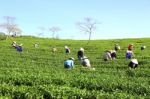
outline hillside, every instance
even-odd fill
[[[30,37],[21,37],[19,38],[13,38],[8,40],[4,40],[0,41],[0,97],[6,99],[4,98],[25,99],[56,99],[54,98],[61,99],[59,98],[66,99],[101,99],[106,98],[110,99],[133,98],[150,98],[150,63],[149,58],[150,60],[150,38],[134,39],[128,39],[106,40],[93,40],[87,46],[87,41],[77,40],[58,40],[46,39]],[[139,67],[135,69],[129,70],[128,68],[128,64],[130,60],[125,60],[125,54],[127,47],[129,43],[133,43],[135,47],[134,48],[134,53],[139,62]],[[77,52],[81,46],[85,49],[85,55],[90,59],[92,66],[97,70],[92,70],[82,67],[77,59]],[[110,49],[114,49],[114,44],[117,43],[121,46],[121,50],[117,54],[117,58],[116,60],[104,62],[102,58],[104,51]],[[71,70],[64,70],[63,61],[70,57],[75,57],[75,68]],[[18,53],[11,45],[12,41],[15,41],[20,44],[21,42],[23,45],[23,53]],[[66,45],[69,46],[71,50],[71,54],[65,54],[64,46]],[[140,50],[141,45],[145,44],[148,47],[143,51]],[[33,45],[35,42],[39,43],[39,48],[34,48]],[[52,53],[52,48],[55,47],[58,49],[57,53]]]

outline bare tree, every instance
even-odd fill
[[[40,28],[40,33],[38,33],[38,36],[44,36],[44,33],[46,29],[43,27],[38,27],[39,30]]]
[[[96,30],[96,26],[98,23],[99,22],[91,18],[88,17],[84,19],[84,22],[78,22],[77,25],[81,31],[82,32],[89,34],[89,38],[88,41],[89,39],[88,43],[91,39],[91,36],[94,31]]]
[[[6,31],[7,35],[7,36],[6,40],[11,34],[12,33],[16,32],[17,33],[21,33],[21,29],[19,28],[15,22],[15,17],[9,16],[5,16],[3,17],[6,22],[0,24],[0,28],[2,28]]]
[[[16,36],[21,34],[22,32],[22,30],[18,27],[14,27],[14,29],[12,31],[13,35]]]
[[[55,37],[55,34],[60,31],[62,30],[58,27],[52,27],[48,29],[50,30],[48,31],[52,32],[52,36],[54,40]]]

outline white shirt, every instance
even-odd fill
[[[89,67],[91,67],[89,59],[83,59],[82,61],[82,65]]]
[[[106,52],[103,57],[103,59],[108,59],[106,60],[111,59],[111,54],[108,52]]]

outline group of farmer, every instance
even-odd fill
[[[127,48],[127,50],[125,56],[127,60],[130,59],[129,65],[128,63],[129,68],[134,68],[138,67],[138,63],[137,59],[133,58],[135,57],[133,51],[134,46],[133,44],[129,44]],[[114,50],[106,50],[103,56],[103,60],[106,61],[111,60],[115,60],[117,57],[117,52],[121,49],[119,45],[120,44],[115,44]],[[80,61],[82,66],[86,67],[91,68],[90,60],[85,56],[84,55],[84,50],[85,49],[81,48],[80,49],[77,53],[78,60]],[[73,68],[74,66],[74,58],[70,57],[72,58],[70,58],[64,62],[64,67],[67,68]],[[67,47],[65,47],[66,51],[66,53],[70,53],[70,49]],[[141,50],[143,50],[147,47],[143,45],[142,45],[141,48]],[[95,69],[94,67],[93,69]]]
[[[78,60],[84,68],[85,67],[92,69],[96,69],[95,68],[91,68],[90,59],[89,61],[88,57],[84,56],[84,49],[82,48],[81,47],[77,53],[77,56]],[[74,68],[74,60],[76,60],[72,57],[71,57],[64,62],[64,67],[69,69]],[[70,49],[66,46],[65,47],[65,51],[66,53],[70,53]]]
[[[24,44],[19,44],[15,41],[13,41],[11,45],[12,45],[12,47],[16,49],[17,52],[21,53],[23,51],[23,47],[21,46]],[[39,46],[39,44],[37,43],[35,43],[33,44],[34,48],[38,48]]]
[[[134,68],[138,67],[138,63],[137,59],[134,58],[133,48],[134,48],[133,44],[129,44],[125,55],[126,59],[131,59],[131,60],[128,65],[130,68]],[[78,60],[81,64],[84,68],[85,67],[95,70],[95,68],[92,68],[90,62],[90,61],[84,54],[84,49],[82,48],[81,47],[77,53],[77,56]],[[117,57],[117,52],[121,49],[119,45],[120,44],[115,44],[114,49],[115,50],[106,50],[103,56],[103,60],[106,61],[111,60],[115,60]],[[74,68],[74,60],[76,60],[72,57],[68,58],[70,59],[65,60],[64,65],[65,68],[69,69]],[[12,47],[15,48],[20,54],[23,51],[22,44],[18,44],[14,41],[13,40]],[[71,52],[69,47],[67,46],[65,46],[65,53],[68,54]],[[38,42],[37,44],[36,42],[34,45],[35,48],[38,48],[39,46]],[[143,45],[141,46],[141,50],[143,50],[147,47]],[[53,48],[52,51],[54,53],[58,50],[55,48]]]
[[[135,56],[133,52],[133,48],[134,48],[133,44],[129,44],[128,47],[128,49],[126,53],[126,59],[131,59],[131,60],[128,65],[130,68],[134,68],[138,67],[138,63],[137,59],[134,58]],[[142,45],[141,48],[141,50],[143,50],[147,47],[143,45]]]
[[[125,55],[126,59],[131,59],[131,60],[128,65],[130,68],[134,68],[138,67],[138,63],[137,59],[134,58],[134,54],[133,51],[134,45],[133,44],[129,44]],[[116,59],[117,55],[117,51],[120,50],[120,46],[117,44],[115,44],[115,46],[114,50],[107,50],[104,55],[103,57],[104,61],[112,60]],[[141,48],[141,50],[143,50],[147,47],[143,45],[142,45]]]

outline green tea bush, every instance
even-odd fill
[[[150,98],[150,79],[149,81],[150,73],[149,66],[150,50],[149,46],[150,44],[150,39],[146,38],[142,39],[133,39],[111,40],[93,40],[87,45],[87,41],[83,40],[78,41],[70,40],[56,40],[32,37],[26,37],[22,36],[24,37],[15,38],[15,41],[23,44],[23,52],[19,53],[13,48],[11,46],[12,40],[5,40],[0,42],[0,98],[5,99],[5,98],[12,99],[137,99]],[[135,46],[133,51],[135,52],[135,56],[139,61],[139,67],[135,69],[129,69],[128,64],[130,60],[125,60],[125,53],[127,49],[127,45],[132,42]],[[121,45],[121,49],[117,53],[117,59],[115,60],[104,62],[102,58],[104,51],[109,49],[113,49],[116,42]],[[91,62],[92,68],[96,68],[94,70],[82,67],[80,62],[77,58],[77,52],[82,46],[85,50],[85,55],[89,58]],[[75,65],[74,69],[66,70],[63,65],[64,61],[70,57],[75,57]],[[65,54],[64,46],[66,45],[69,46],[71,50],[71,53]],[[140,49],[141,42],[148,47],[142,51]],[[35,49],[33,45],[35,42],[39,42],[39,47]],[[52,53],[52,48],[55,47],[59,50],[55,53]]]
[[[4,33],[0,33],[0,42],[2,40],[6,40],[6,36],[7,37]]]

